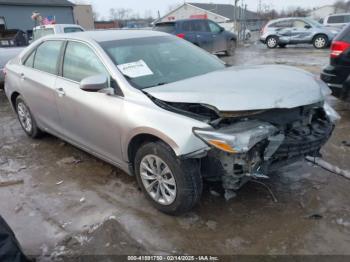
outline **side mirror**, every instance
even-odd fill
[[[220,32],[224,32],[225,30],[225,28],[221,27],[220,28]]]
[[[306,29],[310,29],[312,27],[309,25],[305,25],[304,28]]]
[[[108,79],[106,75],[100,74],[102,75],[97,75],[85,78],[80,82],[80,88],[85,91],[91,92],[95,92],[99,91],[108,87]]]

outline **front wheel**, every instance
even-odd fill
[[[234,55],[236,50],[237,44],[235,40],[230,40],[230,41],[227,46],[226,55],[228,56],[232,56]]]
[[[178,159],[170,147],[161,142],[152,142],[144,144],[137,152],[134,163],[135,173],[139,184],[147,198],[158,210],[170,215],[179,215],[189,211],[198,203],[202,192],[202,179],[200,175],[199,166],[197,160],[182,160]]]
[[[313,44],[316,49],[321,49],[326,48],[328,44],[328,40],[327,36],[323,35],[319,35],[315,37],[313,41]]]
[[[22,97],[23,96],[18,96],[16,99],[16,110],[19,121],[23,129],[28,136],[33,138],[37,138],[41,136],[43,132],[39,129],[33,116],[29,108]]]

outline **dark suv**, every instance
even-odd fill
[[[326,82],[333,92],[333,95],[343,100],[350,101],[350,24],[340,32],[333,41],[331,47],[331,53],[330,64],[325,68],[321,74],[321,79]]]
[[[179,20],[171,22],[163,22],[155,24],[154,30],[165,32],[176,35],[181,38],[185,39],[190,42],[206,50],[211,53],[225,52],[226,54],[230,56],[234,54],[236,48],[237,38],[235,34],[225,30],[225,29],[216,23],[210,20],[206,19],[187,19],[185,20]]]

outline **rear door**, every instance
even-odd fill
[[[289,19],[285,20],[284,20],[276,22],[270,25],[269,24],[269,29],[272,28],[272,34],[276,34],[279,38],[279,42],[284,43],[289,43],[291,39],[292,23],[293,22]]]
[[[118,96],[113,96],[98,92],[88,92],[80,89],[80,81],[87,77],[100,74],[104,74],[109,77],[111,86],[113,86],[113,82],[109,76],[110,75],[99,57],[91,47],[86,44],[81,42],[69,41],[67,45],[62,63],[62,71],[56,83],[56,97],[57,105],[62,124],[61,132],[67,140],[80,146],[91,152],[97,153],[106,159],[120,164],[121,155],[120,138],[120,127],[117,120],[120,116],[120,111],[123,104],[123,98]]]
[[[60,53],[63,46],[63,41],[45,41],[27,57],[24,63],[20,68],[18,75],[20,79],[20,88],[25,100],[36,119],[40,127],[49,132],[56,131],[60,123],[58,112],[55,99],[55,86],[57,78],[58,66],[60,58]]]

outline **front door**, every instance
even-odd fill
[[[227,50],[227,46],[228,42],[226,38],[226,36],[224,32],[219,25],[211,21],[208,21],[208,26],[212,35],[213,41],[213,46],[214,52],[218,52]]]
[[[312,37],[312,26],[304,21],[299,19],[297,19],[293,21],[293,24],[291,32],[291,42],[294,43],[306,43],[311,41]]]
[[[104,93],[83,91],[80,87],[80,81],[85,78],[91,76],[101,74],[109,75],[105,67],[94,51],[87,44],[72,41],[67,43],[62,69],[62,77],[58,77],[56,84],[56,97],[57,105],[62,124],[61,133],[70,141],[79,145],[89,151],[97,153],[103,157],[116,163],[120,163],[121,156],[120,137],[120,126],[118,120],[123,103],[123,99],[118,96],[105,95]]]

